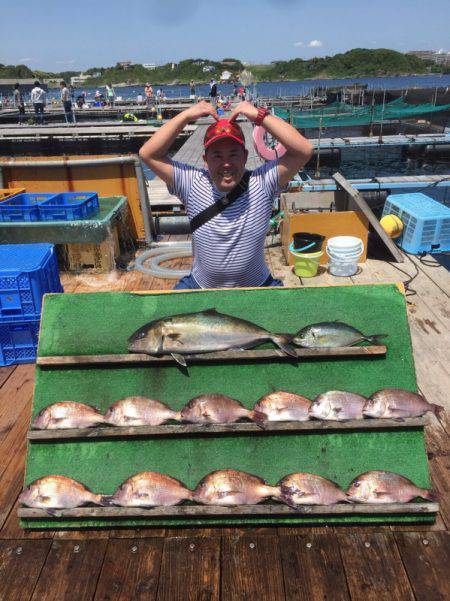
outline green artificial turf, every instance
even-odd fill
[[[302,360],[295,364],[287,361],[190,365],[187,373],[172,364],[162,367],[126,366],[74,369],[37,369],[33,416],[45,406],[64,399],[85,402],[104,410],[114,401],[129,395],[142,395],[160,399],[177,409],[199,393],[218,392],[237,398],[249,407],[263,394],[282,389],[312,397],[329,389],[342,389],[368,395],[380,388],[390,386],[417,390],[404,298],[395,285],[374,285],[284,289],[208,291],[168,294],[105,293],[50,295],[45,298],[39,349],[39,356],[55,355],[125,353],[127,337],[144,323],[162,316],[211,308],[250,320],[274,332],[293,332],[310,323],[338,319],[353,325],[367,334],[388,333],[386,358],[358,358]],[[238,435],[197,435],[132,439],[91,440],[47,443],[30,442],[27,462],[26,483],[51,473],[63,474],[79,480],[96,492],[111,493],[126,478],[142,469],[160,471],[180,479],[189,487],[194,487],[203,476],[216,469],[233,468],[257,474],[273,484],[292,471],[310,471],[332,479],[345,488],[358,473],[373,469],[391,470],[403,474],[422,487],[430,486],[422,428],[392,430],[288,433],[265,433]],[[58,527],[153,524],[305,523],[309,521],[323,523],[411,521],[411,516],[365,516],[261,518],[227,518],[124,520],[22,520],[27,527]],[[419,515],[412,519],[429,522],[434,517]]]

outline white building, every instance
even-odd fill
[[[122,61],[117,63],[118,66],[124,68],[122,69],[127,69],[131,67],[134,63],[131,61]]]
[[[232,73],[226,70],[224,70],[221,75],[220,78],[222,82],[226,82],[229,81],[229,80],[232,75]]]
[[[154,63],[146,63],[142,65],[145,69],[150,70],[155,70],[157,67],[158,66]]]
[[[205,65],[202,69],[202,70],[204,73],[209,72],[211,72],[215,70],[215,67],[212,65]]]
[[[71,77],[70,81],[71,85],[83,84],[85,81],[91,77],[93,76],[89,75],[85,75],[82,73],[79,74],[81,75]]]

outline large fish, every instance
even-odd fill
[[[101,504],[102,496],[91,492],[85,486],[73,479],[59,475],[49,475],[34,481],[19,495],[19,502],[22,504],[32,508],[57,509],[75,508],[90,503],[97,504]]]
[[[342,502],[348,502],[346,494],[335,482],[314,474],[297,472],[286,476],[278,483],[281,493],[280,500],[293,507],[304,504],[319,505],[330,505]]]
[[[193,500],[201,504],[227,506],[244,505],[251,505],[256,504],[269,497],[273,496],[278,498],[280,493],[279,488],[267,485],[263,479],[245,472],[229,469],[213,471],[205,477],[198,485],[194,492]]]
[[[105,423],[105,418],[98,410],[86,404],[70,401],[65,401],[53,404],[41,410],[32,422],[32,429],[58,429],[81,428],[87,428],[99,425]]]
[[[350,325],[336,321],[334,322],[322,322],[310,325],[303,328],[294,336],[292,342],[299,346],[309,348],[328,348],[352,346],[361,342],[366,341],[376,345],[380,340],[388,335],[386,334],[366,335]]]
[[[138,473],[131,477],[121,484],[112,496],[103,496],[102,503],[106,505],[115,505],[129,507],[174,506],[186,500],[191,500],[193,493],[178,480],[167,475],[156,472],[147,471]]]
[[[445,409],[441,406],[436,404],[429,403],[419,394],[400,389],[390,388],[386,388],[376,392],[369,397],[363,410],[363,414],[368,417],[377,418],[389,418],[400,419],[410,417],[419,417],[430,411],[437,415]]]
[[[160,401],[138,396],[132,396],[117,401],[111,405],[105,414],[105,419],[107,423],[115,426],[145,426],[143,425],[158,426],[170,420],[180,421],[180,412],[176,412]]]
[[[307,421],[309,418],[309,410],[311,406],[311,401],[304,396],[288,392],[278,391],[264,396],[255,403],[252,416],[253,420],[260,425],[264,425],[264,422],[279,421]]]
[[[244,418],[250,418],[251,412],[247,409],[237,400],[221,394],[204,394],[196,397],[190,400],[181,410],[181,420],[187,422],[203,424],[213,423],[215,424],[232,423]]]
[[[366,472],[356,477],[351,483],[347,492],[347,496],[350,501],[361,503],[405,503],[410,501],[415,498],[419,497],[430,500],[435,500],[435,495],[431,490],[418,488],[411,480],[398,474],[390,472],[377,470]]]
[[[363,419],[363,408],[367,400],[366,398],[358,394],[344,391],[333,390],[318,395],[313,402],[309,413],[311,417],[323,420],[333,420],[340,421],[354,419]]]
[[[128,351],[153,355],[170,354],[180,365],[187,366],[183,355],[198,353],[204,353],[234,349],[248,349],[267,341],[272,341],[287,355],[297,357],[295,350],[290,345],[290,336],[272,333],[248,321],[217,312],[214,308],[200,312],[176,315],[152,321],[138,329],[128,340]]]

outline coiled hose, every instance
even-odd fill
[[[136,269],[146,274],[165,279],[178,279],[190,274],[190,270],[178,270],[160,266],[159,263],[172,259],[183,258],[192,256],[192,246],[191,242],[180,242],[180,243],[168,246],[162,246],[145,251],[137,257],[133,266],[130,266],[130,269]],[[150,267],[147,267],[143,264],[150,259]]]

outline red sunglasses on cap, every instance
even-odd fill
[[[234,140],[245,147],[245,137],[240,127],[234,121],[232,122],[226,119],[221,119],[207,128],[204,139],[204,149],[208,148],[213,143],[224,138],[229,138]]]

